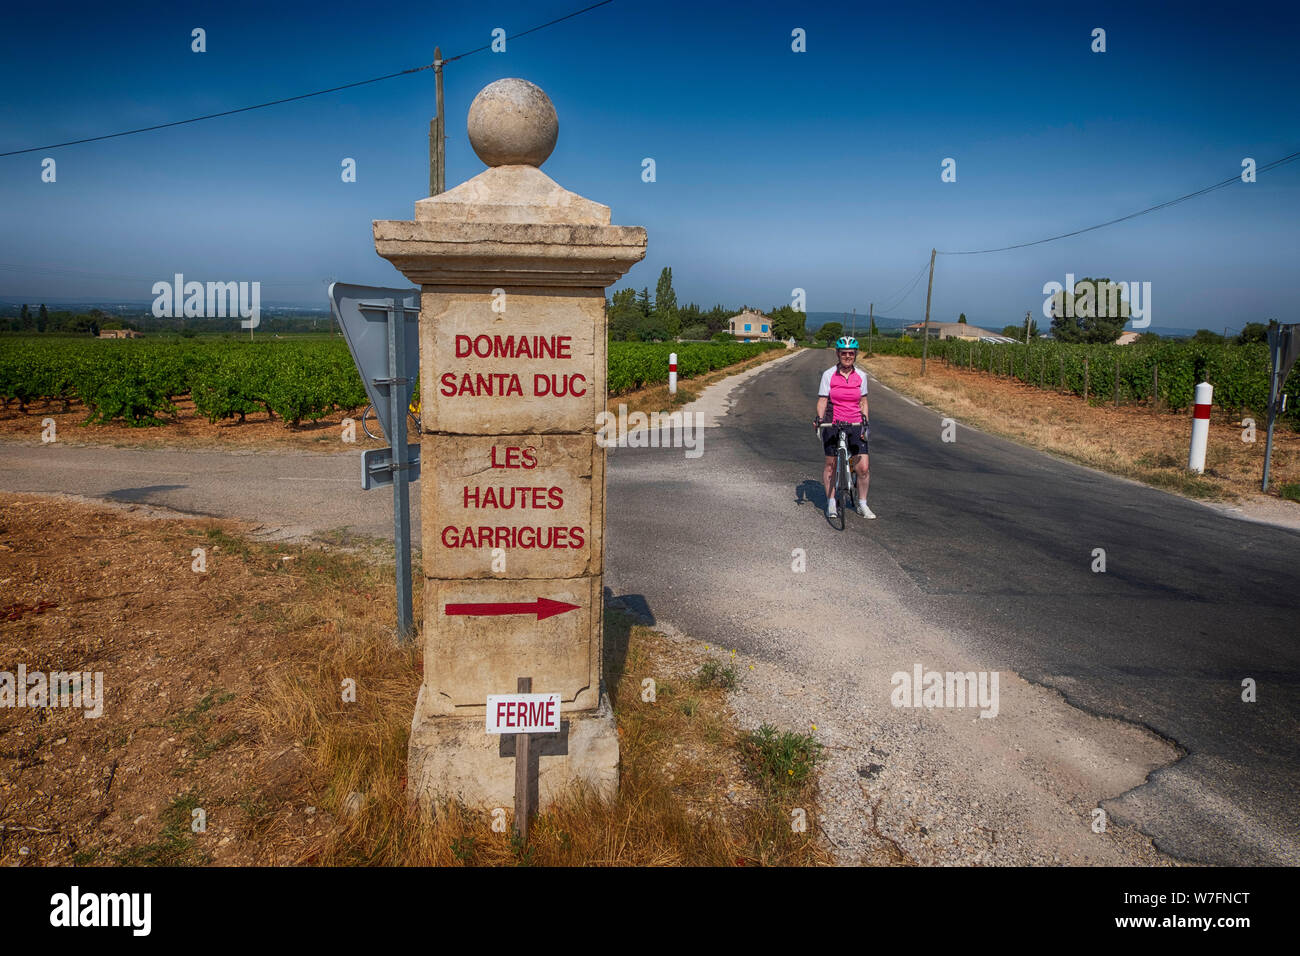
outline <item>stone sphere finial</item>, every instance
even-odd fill
[[[503,78],[490,84],[478,93],[470,106],[467,125],[470,144],[477,155],[487,166],[518,165],[539,166],[549,157],[556,143],[558,132],[558,117],[548,96],[535,84],[519,78]]]

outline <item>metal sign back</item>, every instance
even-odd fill
[[[362,490],[391,485],[394,480],[393,457],[391,447],[362,450]],[[420,445],[416,443],[408,443],[407,449],[408,469],[408,481],[417,481],[420,475]]]
[[[419,326],[420,290],[415,288],[404,289],[350,285],[336,282],[330,285],[329,294],[332,310],[339,323],[364,385],[385,434],[391,436],[389,387],[398,388],[401,408],[409,407],[419,369]],[[403,308],[405,320],[402,324],[404,335],[405,369],[396,377],[406,380],[390,385],[387,319],[389,308]]]
[[[1279,395],[1291,370],[1300,354],[1300,334],[1296,334],[1300,325],[1294,324],[1283,325],[1270,323],[1268,335],[1271,357],[1273,361],[1273,374],[1276,385],[1276,390]],[[1277,399],[1275,394],[1272,398]]]

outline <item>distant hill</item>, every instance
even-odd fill
[[[810,335],[827,322],[841,322],[846,330],[850,329],[854,320],[852,312],[846,317],[842,312],[826,312],[808,312],[805,328]],[[1193,335],[1196,329],[1153,325],[1136,331],[1156,333],[1163,338],[1185,338]],[[876,315],[875,320],[878,329],[898,329],[919,320],[911,318],[898,318]],[[981,323],[973,321],[969,323],[999,334],[1008,322],[999,324],[987,322]],[[865,333],[867,329],[867,315],[858,314],[856,328],[858,332]],[[1039,328],[1045,331],[1051,324],[1039,318]],[[1229,328],[1230,336],[1239,330]],[[1222,328],[1211,331],[1222,332]],[[932,315],[932,321],[936,321]]]
[[[839,322],[843,324],[846,330],[853,328],[855,319],[852,313],[846,314],[839,312],[808,312],[805,327],[807,332],[812,333],[828,322]],[[913,320],[902,318],[894,318],[876,315],[875,320],[878,329],[899,329]],[[861,313],[856,316],[856,330],[865,334],[868,328],[868,314]]]

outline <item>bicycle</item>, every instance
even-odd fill
[[[363,412],[361,419],[361,423],[363,430],[368,437],[377,440],[384,440],[385,437],[379,423],[373,404],[369,404]],[[408,408],[408,416],[415,427],[417,434],[421,432],[422,425],[420,416],[421,406],[420,393],[418,387],[413,392]]]
[[[857,424],[842,422],[821,422],[817,427],[819,437],[823,428],[838,428],[838,443],[835,470],[835,488],[833,493],[836,501],[839,530],[843,530],[846,522],[845,513],[855,505],[857,499],[856,488],[856,475],[850,465],[847,434],[849,430],[861,427]]]

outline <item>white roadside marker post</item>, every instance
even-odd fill
[[[670,394],[676,394],[677,386],[677,353],[670,353],[669,360],[669,373],[668,388]]]
[[[1212,385],[1207,382],[1200,382],[1195,388],[1194,410],[1188,466],[1189,470],[1199,474],[1203,473],[1205,464],[1213,389]]]

